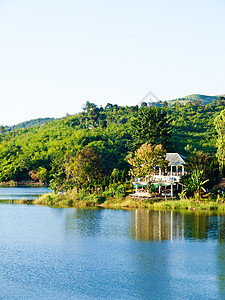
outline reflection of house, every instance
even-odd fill
[[[172,198],[173,196],[174,186],[177,190],[180,179],[181,176],[184,175],[184,170],[185,160],[184,162],[185,157],[177,153],[167,153],[166,155],[166,159],[168,162],[168,169],[163,172],[159,167],[158,172],[152,172],[151,176],[149,177],[147,176],[143,178],[139,178],[134,182],[133,183],[136,189],[136,195],[142,189],[150,183],[151,183],[156,187],[158,188],[159,192],[160,195],[162,190],[161,188],[165,186],[164,190],[165,196],[169,192],[165,190],[168,185],[170,187],[169,194]]]
[[[180,213],[171,211],[157,211],[145,209],[137,209],[132,211],[131,218],[131,228],[130,232],[132,237],[133,238],[140,241],[146,241],[150,240],[155,241],[180,239],[184,237],[184,213]]]

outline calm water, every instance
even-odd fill
[[[60,209],[41,206],[9,204],[1,203],[0,208],[0,299],[225,299],[225,215],[205,213],[187,213],[157,212],[139,209],[131,211],[121,210],[87,209]]]
[[[0,200],[13,200],[24,199],[31,200],[37,198],[37,196],[42,194],[50,192],[50,191],[51,190],[46,187],[0,187]]]

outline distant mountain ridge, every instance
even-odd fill
[[[213,100],[217,100],[220,97],[224,97],[224,95],[220,95],[212,96],[197,94],[193,94],[191,95],[190,95],[183,97],[171,100],[166,100],[166,101],[171,107],[174,103],[178,102],[182,104],[184,104],[188,102],[192,102],[198,100],[202,101],[201,102],[201,105],[204,105],[212,103]]]
[[[188,102],[192,102],[200,100],[200,105],[204,105],[212,103],[213,99],[217,101],[219,97],[223,97],[225,101],[225,94],[212,96],[197,94],[193,94],[179,98],[169,100],[154,102],[150,103],[159,107],[163,106],[163,102],[167,102],[169,107],[170,107],[177,102],[181,104],[185,104]],[[3,128],[7,131],[28,128],[34,126],[41,126],[46,124],[55,120],[55,118],[39,118],[35,119],[30,119],[32,120],[22,122],[12,126],[6,126]]]
[[[5,130],[9,131],[14,130],[28,128],[34,126],[41,126],[54,120],[56,119],[54,118],[36,118],[38,119],[33,119],[28,121],[22,122],[12,126],[7,126],[6,125]]]

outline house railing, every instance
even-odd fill
[[[171,174],[167,173],[167,175],[164,175],[154,174],[149,177],[148,176],[140,178],[137,179],[133,178],[133,182],[142,184],[150,182],[152,183],[156,182],[155,183],[159,182],[158,183],[162,182],[173,183],[179,182],[180,180],[181,175],[179,175],[176,173]]]

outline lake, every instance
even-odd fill
[[[0,187],[0,200],[16,200],[21,199],[32,200],[36,198],[40,195],[50,192],[50,189],[46,187]]]
[[[145,209],[127,210],[57,208],[42,206],[0,203],[0,299],[225,299],[225,215],[211,212],[190,212],[152,211]],[[30,195],[27,189],[24,195],[20,194],[23,199]],[[7,193],[0,188],[0,193]],[[8,191],[13,196],[13,190]],[[14,192],[19,196],[18,190]],[[34,191],[29,191],[33,195]]]

